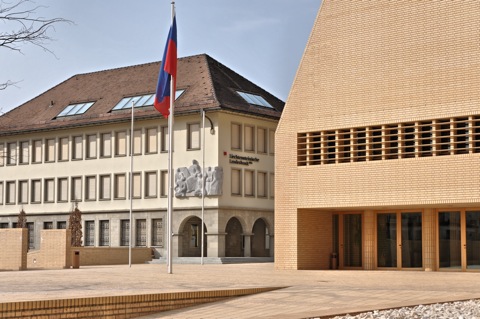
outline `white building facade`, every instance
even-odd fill
[[[82,214],[83,246],[129,246],[132,226],[132,246],[137,247],[151,247],[157,257],[166,255],[166,243],[168,176],[168,123],[151,106],[158,64],[154,63],[75,76],[1,117],[0,124],[0,228],[15,227],[20,209],[26,211],[31,249],[39,249],[40,229],[67,228],[69,215],[77,204]],[[208,56],[200,55],[180,59],[174,127],[173,160],[175,191],[173,203],[173,257],[193,257],[201,255],[202,204],[204,208],[204,257],[273,257],[274,213],[274,135],[283,103]],[[131,150],[133,154],[132,193],[132,220],[130,220],[130,176]],[[136,103],[133,135],[130,128],[132,100]],[[201,108],[206,111],[206,126],[202,127]],[[201,192],[204,176],[206,196],[202,201]],[[131,80],[132,85],[120,82],[123,76]],[[224,74],[237,81],[221,81]],[[210,74],[199,86],[199,79],[203,80],[204,72]],[[22,121],[33,113],[31,120]]]

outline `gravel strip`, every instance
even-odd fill
[[[359,314],[353,316],[349,315],[343,316],[337,316],[332,319],[412,319],[480,319],[480,300],[470,300],[468,301],[462,301],[447,303],[440,303],[429,305],[420,305],[412,307],[405,307],[397,309],[383,310],[379,311],[377,310]]]

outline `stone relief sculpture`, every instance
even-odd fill
[[[193,160],[190,167],[185,167],[177,168],[175,175],[175,197],[183,197],[202,196],[202,182],[205,181],[205,196],[217,196],[222,195],[223,175],[223,169],[220,167],[210,167],[206,168],[205,177],[197,160]]]

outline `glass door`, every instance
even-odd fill
[[[461,269],[462,265],[461,242],[461,216],[460,212],[439,212],[438,219],[439,252],[439,268]]]
[[[402,263],[401,261],[402,268],[422,268],[422,213],[401,213],[401,255]]]
[[[362,214],[344,214],[343,217],[343,267],[362,267]]]
[[[466,225],[465,229],[466,233],[466,269],[480,269],[480,211],[467,211],[465,216],[466,220]]]
[[[397,266],[397,224],[397,213],[387,213],[383,214],[377,214],[377,267],[391,267],[396,268]]]

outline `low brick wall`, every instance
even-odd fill
[[[133,318],[150,314],[177,309],[200,304],[217,301],[228,298],[243,296],[280,289],[276,287],[269,287],[265,288],[254,288],[227,290],[186,292],[167,293],[140,295],[84,298],[43,301],[14,302],[4,303],[0,303],[0,318],[29,318],[34,319],[47,318],[51,319],[72,318],[113,318],[120,319]]]
[[[0,270],[25,270],[27,267],[28,234],[28,230],[25,228],[12,228],[10,229],[0,229],[0,244],[2,248],[0,255]]]
[[[129,260],[129,247],[71,247],[72,254],[76,251],[80,251],[80,266],[101,265],[107,265],[128,264]],[[137,264],[144,263],[152,260],[152,252],[151,248],[145,247],[134,247],[132,250],[132,264]]]

